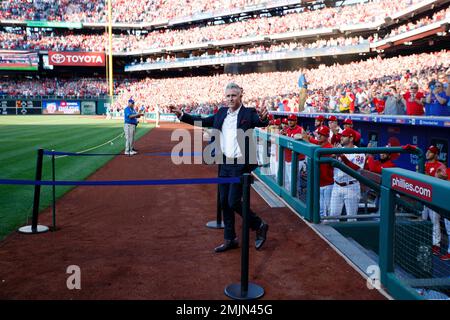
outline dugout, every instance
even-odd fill
[[[361,133],[361,146],[366,146],[370,140],[373,146],[384,147],[390,142],[399,145],[415,145],[424,151],[432,144],[437,146],[440,150],[439,161],[445,163],[450,166],[449,158],[448,154],[449,150],[450,130],[450,117],[402,116],[368,115],[360,114],[326,114],[327,117],[333,115],[337,117],[341,127],[344,119],[349,118],[353,120],[353,128],[357,130]],[[415,155],[402,154],[395,162],[397,166],[406,169],[415,171],[419,161]],[[299,124],[309,131],[314,131],[314,118],[320,114],[317,113],[297,113]],[[287,112],[272,112],[277,117],[288,116]]]
[[[442,298],[449,294],[450,265],[432,254],[432,240],[433,230],[431,221],[422,220],[421,213],[427,205],[435,210],[450,210],[435,203],[435,193],[443,202],[445,192],[450,195],[450,186],[448,182],[403,169],[392,169],[406,175],[405,173],[425,179],[431,185],[438,184],[447,191],[432,191],[432,196],[427,203],[406,193],[398,192],[392,196],[393,206],[386,209],[386,197],[382,188],[386,184],[383,169],[382,181],[374,181],[333,158],[321,158],[321,154],[355,153],[354,148],[323,149],[316,146],[260,130],[255,130],[256,142],[258,146],[258,157],[262,166],[255,171],[256,175],[278,195],[282,197],[296,212],[307,220],[317,225],[322,221],[319,212],[320,193],[319,188],[319,164],[330,163],[358,180],[361,185],[376,191],[381,195],[379,207],[385,211],[371,214],[361,220],[358,216],[364,211],[360,209],[354,222],[346,219],[339,221],[332,217],[334,222],[326,224],[327,228],[334,228],[344,239],[356,242],[360,249],[359,254],[363,255],[371,252],[377,265],[385,264],[383,272],[389,273],[385,263],[391,263],[393,278],[383,282],[390,294],[399,299]],[[392,148],[380,147],[378,148],[359,148],[358,152],[375,154],[388,152],[417,157],[419,170],[424,171],[424,154],[420,149],[396,147]],[[300,155],[305,155],[307,164],[305,193],[298,188],[299,168],[297,161]],[[292,165],[287,167],[285,161],[285,149],[292,151]],[[288,172],[292,172],[290,181],[284,178]],[[428,295],[420,295],[417,290],[421,290]],[[274,156],[278,165],[272,166]],[[359,258],[355,256],[347,256],[351,260]],[[407,279],[404,284],[397,278]]]

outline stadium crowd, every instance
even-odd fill
[[[106,95],[108,92],[107,87],[104,80],[93,78],[86,78],[74,80],[54,77],[56,78],[49,78],[22,80],[18,81],[13,79],[4,80],[0,80],[0,95],[23,96],[73,96],[77,97],[94,96],[98,97]]]
[[[391,32],[385,35],[384,39],[396,36],[403,33],[417,29],[421,27],[429,25],[445,19],[450,19],[450,7],[439,11],[435,13],[430,17],[425,17],[416,21],[412,21],[402,25],[397,28],[391,30]]]
[[[197,27],[189,29],[155,31],[147,34],[136,35],[123,33],[114,35],[113,40],[113,52],[130,52],[140,50],[162,48],[181,45],[192,45],[212,41],[239,38],[247,36],[265,35],[273,33],[279,33],[293,31],[281,28],[271,32],[272,24],[269,19],[264,18],[235,23],[205,27]],[[23,29],[14,29],[16,30],[0,31],[0,41],[4,49],[15,50],[21,49],[28,50],[79,51],[104,51],[108,41],[107,35],[95,34],[76,34],[72,31],[61,32],[57,33],[43,30],[28,32]],[[410,22],[395,29],[382,38],[385,39],[441,20],[450,18],[450,7],[439,11],[430,17],[426,17],[414,22]],[[306,48],[317,48],[345,44],[349,41],[342,38],[328,40],[322,39],[312,44],[307,44]],[[291,50],[302,47],[299,43],[293,42],[273,45],[268,52],[273,52],[286,49]],[[380,39],[377,33],[367,39],[371,42],[375,42]],[[311,12],[299,13],[299,15],[306,15],[317,12],[312,10]],[[353,43],[355,42],[355,38],[347,38]],[[252,51],[260,49],[260,46],[256,46]],[[251,26],[256,22],[257,28]],[[329,9],[316,10],[320,12]],[[337,21],[335,23],[346,23]],[[289,15],[283,18],[291,17]]]
[[[227,10],[267,2],[260,0],[228,0],[210,1],[194,0],[181,2],[176,0],[112,0],[114,22],[152,22],[204,13],[223,12]],[[105,1],[99,0],[86,1],[82,0],[38,0],[34,1],[24,0],[10,0],[0,2],[0,19],[31,20],[65,21],[72,22],[105,22],[107,18],[107,9]],[[329,8],[322,10],[324,15],[317,15],[317,11],[310,16],[306,17],[304,21],[299,23],[306,26],[314,21],[318,24],[329,21],[339,19],[341,23],[345,21],[366,22],[373,19],[375,11],[382,19],[387,15],[397,12],[423,0],[399,0],[395,1],[385,0],[376,0],[366,4],[362,4],[330,10]],[[296,18],[292,16],[286,24],[295,22]]]
[[[112,0],[114,22],[149,22],[162,19],[171,19],[177,17],[185,17],[203,13],[217,13],[236,8],[240,8],[268,2],[272,3],[285,2],[280,0],[274,0],[270,1],[262,0],[218,0],[205,2],[201,0],[193,0],[182,2],[175,0]],[[37,0],[33,1],[25,0],[9,0],[1,3],[0,19],[5,19],[28,20],[36,20],[43,19],[52,21],[106,22],[107,8],[105,1],[99,0],[84,1],[82,0]]]
[[[427,108],[423,100],[421,106],[411,105],[405,98],[411,87],[417,84],[417,93],[425,99],[427,94],[434,90],[435,81],[447,84],[450,65],[450,51],[445,51],[384,59],[379,57],[343,65],[337,64],[330,66],[321,65],[317,68],[304,71],[262,73],[234,75],[219,75],[211,77],[164,79],[144,79],[138,82],[119,84],[116,92],[119,98],[116,102],[116,107],[123,106],[127,96],[132,96],[137,100],[145,102],[147,96],[152,96],[153,102],[161,106],[173,104],[186,107],[198,107],[199,105],[220,106],[222,97],[222,84],[231,81],[245,84],[245,104],[255,107],[265,106],[274,111],[298,111],[298,95],[297,78],[303,72],[308,82],[308,98],[305,104],[306,112],[339,112],[388,114],[433,115],[448,115],[449,107],[445,106],[437,113]],[[402,95],[404,99],[394,99],[398,95]]]
[[[245,84],[245,104],[254,107],[267,106],[270,110],[283,111],[298,111],[298,86],[297,81],[301,72],[305,75],[308,85],[308,97],[304,107],[307,112],[336,112],[421,115],[450,115],[447,104],[437,111],[426,106],[435,103],[434,95],[450,95],[448,84],[448,76],[450,72],[450,51],[444,50],[439,52],[419,54],[383,59],[379,57],[343,65],[337,64],[329,66],[322,65],[314,69],[289,72],[258,73],[237,75],[225,74],[212,76],[158,79],[147,78],[139,80],[124,79],[115,82],[115,91],[116,97],[114,108],[119,109],[126,105],[126,101],[132,96],[138,105],[159,105],[162,109],[174,104],[188,109],[205,108],[213,109],[221,106],[224,84],[232,81]],[[56,79],[21,81],[0,81],[0,94],[21,95],[51,94],[58,95],[100,95],[108,93],[106,83],[96,79],[64,80]],[[423,100],[419,106],[408,104],[408,99],[401,99],[412,95],[411,89],[417,85],[416,93],[418,100]],[[440,83],[444,85],[440,93],[433,93]],[[431,94],[432,101],[426,104],[427,94]],[[392,97],[401,97],[394,102]]]
[[[14,50],[41,50],[64,51],[104,51],[108,41],[106,35],[76,35],[70,32],[63,35],[54,35],[53,33],[45,34],[40,32],[25,34],[21,31],[12,32],[0,31],[0,41],[3,45],[3,49]],[[245,49],[222,50],[224,55],[233,54],[247,54],[266,52],[276,52],[289,50],[290,51],[304,49],[319,48],[344,45],[352,45],[374,40],[371,36],[367,41],[361,37],[340,37],[330,39],[322,39],[308,43],[304,42],[284,42],[267,47],[260,45],[253,48]],[[139,44],[135,47],[127,47],[127,38],[135,36],[124,35],[113,38],[113,52],[121,52],[137,50]]]
[[[209,59],[214,58],[238,56],[271,53],[288,51],[288,52],[311,49],[317,49],[329,47],[344,46],[349,46],[367,43],[368,44],[370,40],[359,37],[346,38],[344,37],[338,37],[340,38],[322,39],[311,43],[293,42],[283,42],[279,44],[275,44],[268,46],[261,45],[249,48],[240,48],[226,49],[210,54],[206,52],[199,56],[190,55],[189,58],[178,58],[173,55],[168,55],[156,58],[152,58],[148,57],[147,59],[135,60],[131,65],[140,64],[164,63],[178,61],[182,61],[186,59]]]

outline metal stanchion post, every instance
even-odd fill
[[[264,294],[264,290],[261,286],[248,282],[249,256],[249,224],[250,198],[250,186],[252,182],[252,176],[249,174],[245,174],[242,178],[243,182],[243,209],[242,216],[243,220],[242,231],[241,265],[241,282],[232,284],[225,288],[225,294],[232,299],[241,300],[251,300],[261,298]]]
[[[216,216],[216,220],[210,221],[205,225],[209,228],[216,229],[222,229],[224,228],[224,224],[222,220],[222,211],[220,203],[220,185],[218,185],[217,188],[217,195]],[[219,166],[219,171],[220,169],[220,164]]]
[[[40,198],[40,192],[41,186],[36,183],[35,187],[33,207],[32,226],[27,226],[21,227],[18,231],[25,234],[33,234],[46,232],[50,229],[46,226],[38,225],[38,218]],[[42,179],[43,151],[43,149],[38,149],[38,150],[35,181],[41,181]]]
[[[56,231],[56,187],[54,184],[52,187],[52,211],[53,227],[53,231]],[[55,156],[56,155],[52,154],[52,180],[54,183],[56,179],[55,172]]]

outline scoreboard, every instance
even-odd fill
[[[42,114],[42,103],[40,100],[18,99],[8,99],[6,100],[0,100],[0,115],[23,115],[38,114]]]

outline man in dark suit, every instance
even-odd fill
[[[172,106],[171,111],[175,113],[181,121],[192,125],[199,122],[202,127],[211,127],[220,131],[220,142],[221,160],[224,160],[219,166],[219,177],[239,177],[254,170],[257,166],[256,155],[256,150],[253,144],[249,140],[242,137],[245,132],[256,127],[263,127],[268,126],[267,111],[264,107],[259,113],[253,108],[247,108],[242,105],[242,88],[234,83],[229,83],[225,90],[225,98],[227,106],[219,109],[217,113],[212,116],[205,118],[191,116]],[[223,210],[224,232],[224,243],[215,248],[215,252],[222,252],[238,247],[238,241],[236,237],[235,226],[235,212],[242,216],[242,183],[233,183],[231,184],[220,184],[219,187],[221,206]],[[256,249],[260,249],[266,240],[268,225],[259,217],[254,212],[250,210],[249,224],[251,229],[256,231],[256,238],[255,245]]]

